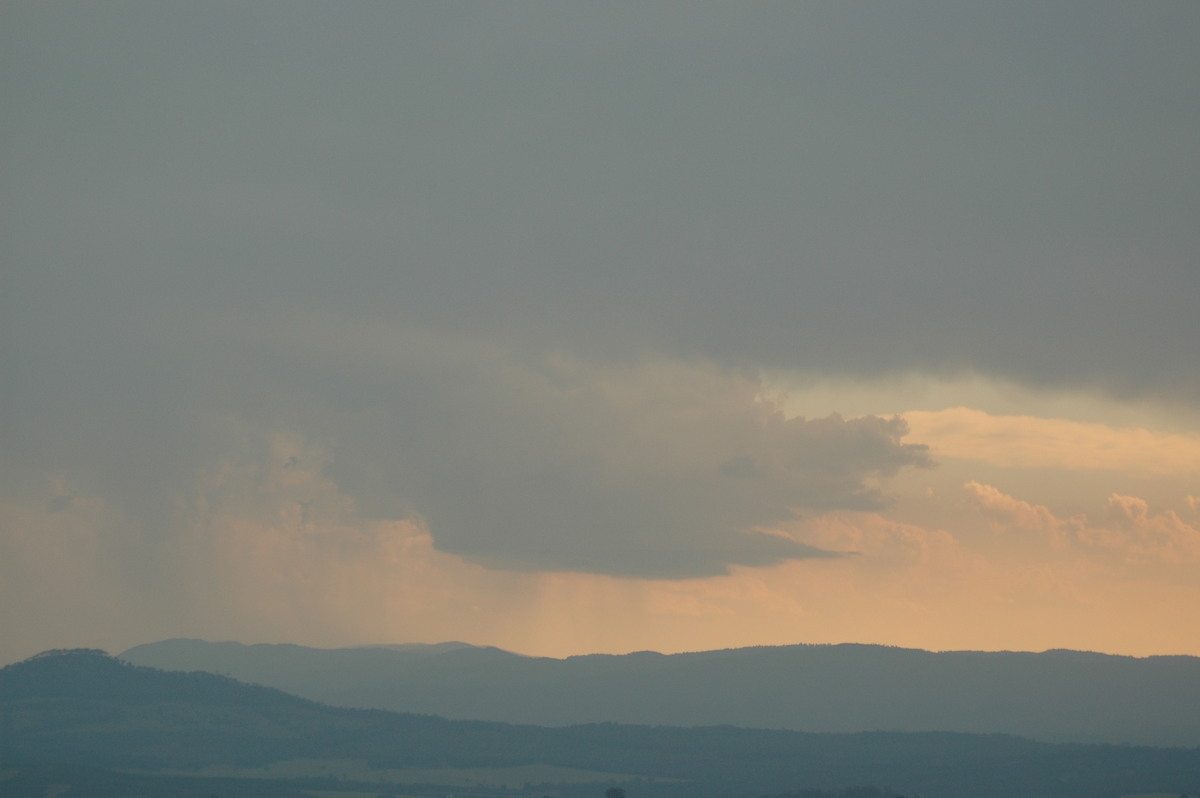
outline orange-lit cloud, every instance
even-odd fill
[[[964,487],[973,502],[993,519],[998,529],[1032,530],[1042,533],[1058,547],[1071,545],[1118,554],[1123,561],[1132,562],[1200,563],[1200,528],[1187,523],[1171,510],[1151,513],[1148,502],[1137,497],[1112,494],[1105,504],[1102,520],[1092,521],[1085,516],[1060,519],[1044,506],[1033,505],[1006,495],[990,486],[969,482]]]
[[[1095,515],[1066,517],[982,483],[967,483],[956,529],[928,528],[891,519],[881,512],[832,512],[789,523],[777,530],[811,546],[848,553],[842,558],[797,560],[769,567],[735,567],[729,575],[689,579],[643,579],[563,572],[506,572],[487,569],[436,549],[419,519],[366,519],[324,472],[325,454],[297,436],[276,435],[267,443],[268,457],[229,463],[199,480],[195,501],[180,508],[189,532],[173,542],[163,562],[179,564],[158,583],[137,584],[105,565],[105,535],[125,521],[111,508],[87,498],[31,509],[6,506],[5,524],[23,532],[5,539],[3,606],[10,616],[22,607],[68,600],[77,587],[100,601],[77,611],[103,628],[103,614],[120,611],[137,621],[95,643],[121,647],[173,635],[331,646],[375,642],[458,639],[544,655],[646,649],[674,651],[766,644],[860,641],[929,648],[1036,649],[1065,646],[1141,654],[1171,652],[1200,654],[1200,646],[1179,636],[1181,617],[1200,608],[1200,531],[1175,513],[1155,510],[1142,499],[1118,494],[1098,503]],[[57,640],[52,627],[44,637],[47,648]],[[18,579],[16,562],[25,562],[26,575]]]
[[[309,640],[343,643],[372,639],[440,639],[449,635],[544,655],[641,649],[690,650],[741,645],[858,640],[938,648],[1043,648],[1063,645],[1140,653],[1183,649],[1164,614],[1200,597],[1200,586],[1157,569],[1196,555],[1187,542],[1197,533],[1170,513],[1153,513],[1137,498],[1113,497],[1094,522],[1085,517],[1059,518],[1049,510],[977,483],[964,486],[969,505],[998,537],[982,540],[890,520],[878,512],[837,512],[795,523],[785,531],[813,546],[854,553],[841,559],[797,561],[764,568],[736,568],[727,576],[682,580],[651,580],[562,572],[506,574],[486,570],[435,550],[417,524],[315,526],[305,534],[285,534],[229,524],[219,546],[242,591],[240,606],[255,607],[295,637],[307,621]],[[294,584],[307,582],[320,600],[297,593]],[[998,539],[1005,547],[1001,554],[989,547]]]
[[[1013,415],[992,415],[976,409],[958,407],[939,411],[909,411],[902,414],[909,425],[909,439],[928,444],[935,456],[972,460],[1012,468],[1056,468],[1078,470],[1108,470],[1145,475],[1200,475],[1200,437],[1158,432],[1143,428],[1126,428],[1063,419]]]

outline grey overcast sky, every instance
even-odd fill
[[[444,570],[357,635],[458,637],[523,646],[537,575],[688,584],[795,563],[841,569],[852,544],[791,525],[848,517],[934,524],[933,516],[886,516],[907,480],[992,478],[952,468],[947,427],[918,436],[916,414],[971,406],[973,395],[924,406],[858,401],[902,380],[997,385],[995,392],[1106,407],[1087,418],[1118,435],[1131,407],[1177,438],[1179,467],[1104,483],[1094,503],[1135,491],[1167,495],[1189,553],[1200,477],[1192,453],[1200,427],[1200,10],[1196,2],[633,3],[15,2],[0,8],[0,296],[4,625],[20,631],[11,656],[76,635],[135,643],[139,635],[283,636],[277,614],[321,616],[311,641],[326,643],[408,571],[393,534]],[[788,389],[839,384],[820,413],[798,414]],[[510,613],[474,627],[454,614],[455,601]],[[966,501],[956,492],[930,533],[964,536],[950,510]],[[1050,414],[1028,405],[1003,415],[1084,423],[1075,410]],[[1010,470],[1012,489],[1056,483]],[[626,643],[598,635],[577,645],[618,649]],[[1000,501],[973,481],[976,505]],[[356,577],[376,592],[354,597]]]

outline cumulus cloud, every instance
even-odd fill
[[[1116,494],[1111,495],[1105,504],[1102,519],[1093,520],[1085,516],[1059,518],[1047,507],[1026,502],[1003,493],[991,486],[969,481],[964,489],[972,503],[985,513],[999,530],[1019,530],[1039,533],[1057,548],[1072,547],[1099,555],[1110,555],[1123,563],[1200,563],[1200,528],[1187,523],[1172,511],[1151,512],[1148,502],[1141,498]]]
[[[1169,511],[1152,513],[1147,502],[1142,498],[1112,494],[1106,504],[1107,518],[1114,529],[1119,530],[1123,537],[1118,540],[1118,545],[1124,545],[1136,556],[1149,559],[1161,559],[1173,562],[1200,562],[1200,527],[1185,522],[1176,513]]]
[[[348,641],[386,639],[398,633],[409,639],[434,638],[453,625],[465,636],[474,637],[507,612],[512,584],[503,574],[492,574],[434,550],[428,531],[418,521],[367,519],[356,513],[355,502],[324,474],[326,453],[301,436],[276,433],[264,441],[265,457],[235,457],[198,480],[173,549],[220,588],[203,595],[195,587],[185,601],[201,624],[218,624],[248,637],[261,636],[263,629],[272,629],[276,640],[328,639],[331,634]],[[493,595],[495,601],[485,609],[481,594]]]
[[[654,358],[618,363],[597,362],[563,353],[531,354],[495,342],[418,324],[362,323],[308,313],[302,319],[262,317],[236,325],[225,318],[193,337],[201,351],[186,398],[146,394],[136,400],[163,424],[165,440],[127,440],[123,423],[88,428],[96,450],[129,453],[119,470],[97,456],[66,464],[74,479],[118,503],[142,529],[160,535],[178,524],[179,506],[196,506],[194,474],[216,472],[241,459],[295,466],[300,455],[273,452],[266,442],[275,434],[298,435],[327,454],[323,472],[364,518],[420,523],[440,550],[503,569],[584,571],[625,575],[682,577],[724,572],[730,565],[759,565],[825,553],[769,531],[801,513],[882,507],[885,481],[903,468],[929,464],[924,446],[902,442],[907,427],[899,418],[787,418],[753,375],[709,364]],[[231,471],[222,478],[222,489],[247,491],[239,506],[251,511],[253,491],[263,488],[257,471]],[[205,356],[204,351],[237,348],[237,362]],[[155,357],[168,358],[178,345],[170,341]],[[320,512],[320,504],[306,504],[306,513]]]
[[[603,365],[563,354],[533,358],[493,344],[416,328],[383,325],[356,333],[331,328],[303,340],[323,339],[314,352],[289,339],[290,355],[310,369],[309,390],[328,395],[329,405],[305,417],[309,435],[329,441],[330,476],[371,515],[421,518],[439,549],[502,568],[585,571],[642,576],[681,576],[721,572],[730,564],[760,565],[791,557],[819,556],[821,552],[764,531],[801,513],[837,508],[875,508],[885,501],[880,483],[904,467],[928,464],[924,446],[902,443],[904,422],[891,417],[787,419],[753,377],[709,365],[659,359]]]
[[[722,592],[705,590],[708,584],[682,583],[682,587],[714,597],[740,591],[763,593],[762,607],[778,606],[777,616],[787,629],[802,629],[806,640],[868,639],[905,646],[915,633],[928,648],[1032,649],[1062,647],[1135,653],[1190,652],[1195,646],[1180,636],[1180,623],[1193,622],[1200,595],[1194,572],[1200,564],[1200,531],[1167,511],[1155,512],[1138,498],[1118,496],[1103,505],[1095,517],[1060,517],[1049,508],[1014,497],[986,484],[968,483],[963,491],[970,501],[948,530],[901,521],[881,513],[835,511],[791,524],[788,533],[813,545],[859,553],[838,559],[788,562],[761,572],[736,571]],[[984,518],[993,531],[975,529],[972,515]]]
[[[1058,548],[1065,546],[1073,539],[1078,539],[1086,526],[1086,518],[1059,519],[1045,506],[1035,505],[1008,495],[991,486],[972,481],[962,486],[970,501],[1000,528],[1024,530],[1042,534]]]

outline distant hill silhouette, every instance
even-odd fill
[[[373,768],[456,768],[549,765],[630,776],[626,785],[630,798],[702,798],[789,793],[808,788],[832,789],[857,784],[875,784],[932,798],[972,798],[1112,796],[1135,792],[1181,792],[1200,784],[1200,750],[1047,744],[1001,735],[871,733],[839,735],[713,727],[691,729],[603,724],[553,728],[449,720],[427,716],[328,707],[277,691],[203,673],[168,672],[130,665],[95,651],[63,651],[0,668],[0,711],[5,721],[0,780],[29,778],[34,766],[146,770],[195,769],[219,765],[249,767],[297,759],[364,760]],[[445,786],[381,788],[380,784],[309,783],[296,786],[373,795],[389,790],[409,795],[446,795]],[[601,795],[604,784],[538,786],[566,798]],[[467,786],[453,790],[466,798],[515,798],[530,794],[530,786],[471,793]],[[174,782],[162,795],[189,794]],[[108,795],[84,790],[62,795]],[[262,787],[263,795],[288,792]],[[154,786],[144,782],[137,794]]]
[[[434,646],[372,647],[325,650],[289,645],[248,645],[187,640],[170,640],[132,648],[120,655],[131,662],[165,668],[218,672],[336,705],[438,714],[450,718],[558,725],[598,722],[692,726],[728,724],[737,726],[822,732],[891,731],[944,731],[1012,734],[1045,741],[1099,742],[1200,747],[1200,658],[1183,656],[1138,658],[1061,650],[1043,652],[932,652],[870,645],[760,647],[670,655],[643,652],[620,656],[596,655],[557,659],[530,657],[457,643]]]

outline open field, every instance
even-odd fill
[[[501,768],[413,769],[372,768],[366,760],[348,759],[294,759],[256,768],[242,768],[227,766],[215,766],[193,771],[171,770],[170,775],[237,778],[274,779],[312,778],[334,778],[349,781],[383,784],[416,784],[466,788],[516,789],[524,786],[626,782],[636,780],[639,776],[545,765],[529,765]]]

